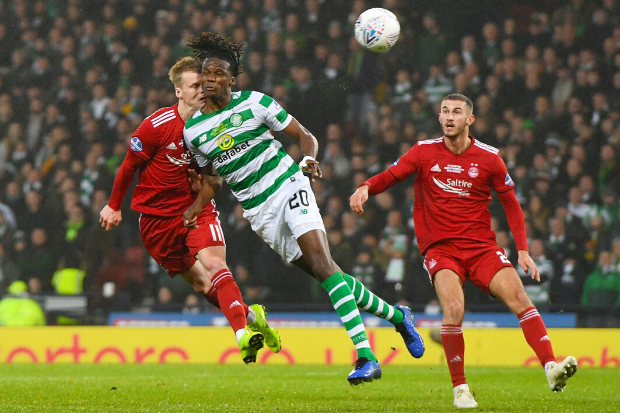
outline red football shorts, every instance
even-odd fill
[[[198,217],[198,228],[191,229],[183,226],[183,217],[162,217],[142,214],[139,221],[142,240],[148,252],[168,273],[172,277],[187,270],[193,266],[196,261],[196,253],[204,248],[215,246],[226,246],[217,211],[203,211]]]
[[[424,265],[431,278],[431,283],[436,272],[442,269],[449,269],[455,272],[461,279],[464,284],[467,278],[469,280],[488,294],[490,294],[489,287],[490,282],[498,271],[505,267],[513,267],[508,259],[504,254],[505,250],[493,243],[487,243],[476,241],[460,241],[455,241],[437,244],[433,245],[427,249],[424,261]]]

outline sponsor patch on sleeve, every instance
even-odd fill
[[[505,184],[509,186],[513,186],[514,184],[514,183],[509,174],[507,172],[505,179]]]
[[[132,150],[138,152],[143,150],[143,146],[141,140],[137,137],[132,137],[131,141],[130,142],[130,146]]]
[[[282,108],[277,101],[274,100],[273,102],[275,106],[275,107],[277,110],[281,110]]]
[[[396,166],[398,163],[400,159],[399,157],[392,165],[392,166]]]

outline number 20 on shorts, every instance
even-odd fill
[[[305,207],[309,207],[308,195],[307,191],[302,189],[293,195],[290,199],[288,204],[291,211],[301,206]],[[301,208],[301,214],[308,214],[308,209],[306,208]]]

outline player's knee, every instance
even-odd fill
[[[464,315],[464,303],[460,301],[452,301],[445,305],[443,309],[444,313],[444,322],[447,324],[459,324],[462,322]]]
[[[334,274],[339,271],[333,260],[324,258],[322,259],[311,261],[311,267],[318,280],[322,282],[324,281]]]
[[[520,289],[515,292],[515,295],[514,299],[516,310],[519,312],[523,311],[528,308],[533,306],[533,305],[528,295],[524,289]]]
[[[209,279],[201,277],[199,278],[195,278],[193,281],[193,287],[196,292],[202,295],[206,294],[211,289],[212,285]]]
[[[209,277],[209,279],[214,276],[217,272],[227,268],[226,263],[219,257],[215,256],[211,256],[206,258],[201,259],[200,262]]]

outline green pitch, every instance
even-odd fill
[[[352,388],[345,379],[350,369],[346,366],[180,365],[43,365],[15,364],[0,366],[0,412],[9,412],[233,412],[454,412],[448,368],[406,367],[384,366],[382,380]],[[542,369],[510,368],[472,368],[466,369],[471,388],[483,412],[618,412],[620,400],[620,369],[582,369],[570,380],[564,393],[553,394],[549,389]]]

